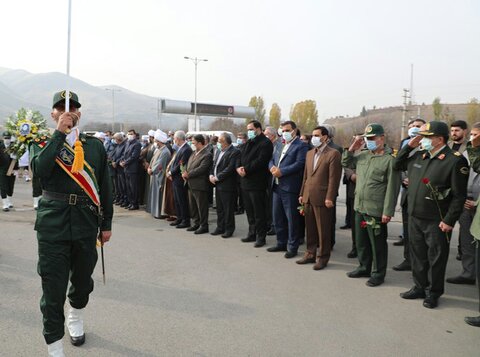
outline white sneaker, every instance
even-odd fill
[[[33,197],[33,207],[36,211],[38,209],[39,201],[41,196],[37,197]]]
[[[14,207],[13,204],[12,200],[12,196],[7,196],[7,198],[8,208],[12,208]]]
[[[64,353],[63,344],[62,340],[58,340],[51,344],[48,344],[48,353],[49,357],[65,357]]]
[[[9,205],[7,199],[2,199],[3,211],[8,212],[9,210]]]
[[[83,326],[83,317],[84,309],[76,309],[70,306],[69,312],[67,318],[67,325],[69,332],[72,345],[78,346],[82,345],[85,341],[85,336]]]

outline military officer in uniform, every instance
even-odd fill
[[[372,287],[383,284],[386,273],[388,253],[387,236],[387,226],[394,214],[400,186],[400,173],[393,169],[393,161],[392,150],[385,143],[384,129],[381,125],[373,123],[367,126],[363,135],[357,136],[349,148],[343,153],[342,164],[345,168],[356,169],[356,188],[354,205],[355,215],[355,228],[357,252],[360,266],[346,275],[351,278],[369,277],[366,285]],[[358,155],[353,154],[365,144],[367,150],[362,150]]]
[[[468,163],[464,156],[458,152],[454,151],[447,146],[449,131],[447,124],[439,121],[431,121],[420,128],[419,135],[413,138],[400,151],[395,161],[395,168],[403,171],[408,170],[409,178],[408,200],[409,232],[414,287],[400,295],[405,299],[411,299],[424,298],[423,306],[427,308],[435,308],[438,304],[438,300],[444,291],[445,272],[449,253],[450,240],[453,227],[463,211],[464,203],[466,199],[469,170]],[[422,149],[414,154],[409,154],[420,145]]]
[[[111,238],[111,222],[113,213],[112,200],[112,185],[108,170],[106,153],[101,140],[79,133],[78,125],[81,114],[78,110],[81,106],[77,94],[70,92],[70,112],[65,112],[65,91],[54,94],[51,117],[56,124],[56,129],[50,137],[36,140],[30,146],[30,162],[34,175],[40,179],[43,192],[38,208],[35,229],[37,233],[39,261],[37,269],[42,281],[43,296],[40,301],[44,328],[43,332],[50,356],[63,356],[64,316],[64,307],[69,279],[71,284],[68,293],[70,307],[67,322],[71,343],[78,346],[86,342],[83,327],[83,313],[93,289],[92,274],[97,260],[96,239],[106,242]]]

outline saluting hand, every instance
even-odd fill
[[[423,137],[421,135],[417,135],[408,141],[408,146],[410,146],[412,148],[416,148],[416,147],[420,146],[420,141],[421,141]]]
[[[356,135],[348,151],[353,152],[354,152],[360,149],[364,144],[364,140],[363,136],[359,135]]]

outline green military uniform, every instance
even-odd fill
[[[44,334],[47,345],[59,340],[64,336],[64,305],[69,277],[71,284],[68,294],[71,307],[81,309],[87,305],[90,294],[93,290],[93,281],[91,277],[97,260],[96,241],[99,231],[110,231],[113,212],[111,179],[108,173],[106,154],[102,142],[96,138],[80,134],[79,138],[83,145],[85,161],[92,167],[97,182],[103,217],[99,217],[97,207],[81,188],[56,162],[56,158],[66,143],[66,134],[56,130],[52,136],[35,142],[30,145],[30,162],[34,176],[40,179],[43,195],[39,203],[35,228],[37,234],[39,259],[38,264],[38,272],[42,279],[43,294],[40,305],[43,314]]]
[[[13,195],[14,187],[16,176],[14,175],[7,176],[8,171],[12,160],[10,156],[6,151],[7,149],[3,141],[0,141],[0,194],[2,199],[4,200]],[[3,135],[4,139],[10,139],[11,135],[7,132],[4,132]],[[15,167],[18,168],[18,166]]]
[[[383,282],[386,273],[388,253],[387,236],[387,225],[381,223],[383,215],[393,217],[400,187],[400,173],[393,169],[393,161],[392,150],[386,145],[383,155],[378,155],[367,149],[363,150],[357,155],[345,149],[342,158],[342,166],[356,170],[356,184],[354,205],[355,217],[356,245],[360,265],[355,272],[359,276],[365,276],[369,275],[379,284]],[[364,137],[372,137],[384,134],[383,128],[378,124],[370,124],[365,131]],[[371,222],[366,227],[361,222]]]
[[[413,148],[407,145],[399,151],[394,167],[399,170],[408,170],[409,178],[408,198],[409,234],[412,263],[412,272],[416,290],[435,300],[444,293],[444,280],[449,251],[449,239],[451,231],[448,235],[440,230],[439,225],[441,221],[448,225],[453,227],[461,215],[466,198],[469,169],[467,160],[459,153],[453,151],[446,145],[431,157],[430,153],[425,150],[421,150],[411,155]],[[427,137],[432,135],[448,137],[449,133],[448,127],[445,123],[433,121],[427,124],[427,130],[418,133]],[[447,196],[438,201],[439,208],[431,196],[431,189],[427,184],[427,180],[433,188]]]

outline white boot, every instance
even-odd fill
[[[12,196],[7,196],[7,201],[9,208],[13,208]]]
[[[40,196],[38,197],[33,197],[33,207],[36,211],[38,208],[40,198]]]
[[[48,351],[49,357],[65,357],[64,353],[63,344],[62,340],[58,340],[51,344],[48,344]]]
[[[67,321],[67,325],[71,339],[71,343],[76,346],[82,345],[85,341],[85,336],[83,326],[83,317],[84,309],[76,309],[70,306]]]
[[[9,212],[9,208],[8,199],[2,199],[3,211],[7,212],[8,210]]]

